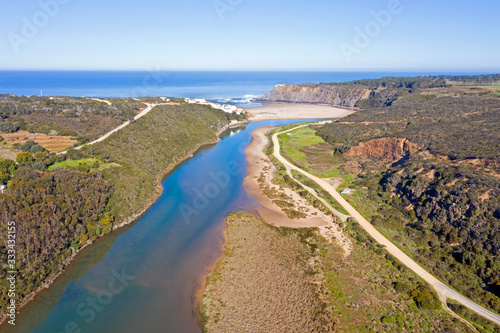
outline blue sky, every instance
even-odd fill
[[[500,65],[500,2],[496,0],[481,1],[447,0],[438,1],[424,0],[316,0],[312,1],[280,0],[143,0],[139,1],[117,0],[61,0],[15,1],[1,0],[2,8],[0,15],[0,69],[135,70],[332,70],[344,71],[365,70],[466,71],[500,71]],[[381,17],[380,23],[375,20],[372,12],[389,14]]]

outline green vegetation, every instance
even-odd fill
[[[499,178],[500,164],[500,99],[483,87],[479,89],[447,87],[417,88],[400,96],[389,106],[370,107],[334,123],[317,128],[316,134],[324,139],[335,161],[317,167],[340,172],[344,181],[340,188],[352,188],[353,193],[344,197],[365,216],[380,231],[434,275],[471,299],[495,311],[500,313],[500,263],[497,258],[500,247],[500,182]],[[431,308],[436,305],[425,289],[414,286],[407,291],[417,304]],[[303,161],[310,159],[306,144],[296,149],[304,155],[292,151],[298,144],[289,146],[288,158],[301,167],[311,167]],[[492,326],[480,324],[490,330]]]
[[[97,158],[106,163],[117,163],[120,167],[103,170],[104,178],[114,184],[113,192],[109,206],[111,212],[118,220],[123,220],[139,211],[155,198],[154,194],[158,192],[158,185],[168,168],[178,163],[200,145],[216,141],[218,132],[228,121],[225,112],[212,109],[207,106],[191,104],[182,104],[178,106],[174,105],[158,106],[146,116],[140,119],[113,135],[105,141],[82,149],[82,154]]]
[[[67,160],[55,163],[48,168],[48,171],[51,171],[55,169],[73,168],[77,168],[81,166],[86,166],[93,169],[97,169],[101,170],[105,168],[106,164],[102,165],[102,163],[99,159],[95,158],[84,158],[86,159],[72,160]]]
[[[19,130],[19,126],[18,125],[11,122],[5,121],[4,122],[0,122],[0,132],[9,133],[13,133],[18,131]]]
[[[20,279],[17,285],[17,304],[21,303],[24,297],[52,279],[67,265],[69,257],[81,248],[101,235],[108,233],[118,224],[124,222],[147,207],[156,199],[159,183],[167,170],[181,161],[184,157],[202,144],[217,141],[217,133],[229,122],[225,113],[205,106],[181,104],[157,107],[145,116],[114,134],[106,141],[77,150],[71,150],[66,154],[49,153],[31,140],[19,147],[24,151],[17,155],[17,164],[10,160],[0,160],[0,181],[8,187],[0,197],[0,206],[2,210],[0,217],[0,232],[5,240],[9,221],[15,221],[17,230],[16,253]],[[4,266],[0,270],[0,306],[4,310],[8,301]],[[6,244],[0,244],[0,254],[5,262],[7,251]]]
[[[478,315],[474,312],[465,307],[453,300],[448,300],[447,304],[449,308],[457,314],[469,321],[474,323],[475,329],[482,333],[491,332],[500,332],[500,326],[493,323]]]
[[[315,134],[315,130],[308,127],[305,127],[280,135],[279,138],[283,156],[296,165],[307,170],[316,176],[328,178],[339,174],[334,165],[336,161],[335,157],[331,153],[331,146],[325,143],[323,139]]]
[[[500,129],[498,108],[500,107],[500,99],[492,95],[466,95],[459,97],[449,97],[444,92],[441,96],[422,94],[417,94],[406,96],[398,100],[393,106],[384,108],[375,108],[356,113],[346,118],[341,122],[325,125],[317,132],[326,142],[333,144],[338,152],[342,153],[361,142],[380,137],[395,137],[406,138],[415,143],[425,147],[431,152],[445,155],[452,159],[469,158],[496,158],[500,147]]]
[[[108,104],[88,98],[70,97],[43,97],[33,96],[29,97],[8,95],[0,98],[0,119],[4,120],[0,124],[0,131],[11,133],[20,129],[44,134],[55,133],[61,135],[78,137],[80,143],[89,142],[124,122],[131,119],[147,105],[131,98],[123,99],[116,98],[108,99],[112,104]]]
[[[0,207],[2,212],[0,229],[3,239],[7,239],[6,234],[8,221],[16,222],[16,270],[20,273],[16,288],[17,301],[21,300],[27,295],[41,286],[52,276],[59,273],[67,263],[64,260],[86,243],[87,239],[95,240],[105,226],[100,220],[106,209],[110,194],[111,185],[103,179],[101,174],[97,172],[86,174],[74,171],[61,170],[50,173],[42,173],[31,170],[27,167],[20,167],[16,174],[9,184],[7,194],[0,196]],[[0,283],[1,292],[0,299],[0,304],[4,310],[8,302],[7,291],[7,279],[1,278]],[[2,244],[0,251],[2,258],[6,258],[7,252],[6,244]],[[0,276],[5,277],[6,270],[3,266],[0,271]]]
[[[344,177],[338,170],[338,164],[344,160],[335,155],[335,149],[316,134],[316,129],[310,126],[300,128],[296,130],[283,134],[278,137],[280,144],[282,155],[298,167],[302,168],[310,173],[319,177],[326,178],[337,176]],[[271,147],[268,153],[272,153],[272,142]],[[298,126],[294,125],[292,128]]]
[[[382,88],[399,88],[412,89],[423,88],[446,87],[447,85],[445,78],[433,76],[427,76],[425,77],[385,77],[378,79],[365,79],[346,82],[324,83],[320,83],[320,85],[350,86],[359,86],[373,89]],[[310,86],[315,84],[304,84],[304,86]]]
[[[500,82],[500,74],[488,74],[486,75],[471,75],[449,76],[439,76],[439,78],[445,80],[449,80],[452,85],[478,86],[483,86],[498,85]]]

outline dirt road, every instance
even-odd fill
[[[289,170],[296,170],[317,183],[319,185],[337,200],[351,216],[355,218],[358,223],[380,244],[386,247],[387,251],[394,256],[428,283],[434,287],[446,309],[446,299],[452,299],[472,310],[478,314],[500,325],[500,316],[471,301],[444,284],[428,272],[385,237],[340,195],[333,186],[324,180],[313,175],[297,167],[281,156],[278,135],[292,131],[296,129],[308,125],[302,125],[283,132],[276,133],[271,137],[274,145],[274,156]]]

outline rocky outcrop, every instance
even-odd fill
[[[364,157],[382,160],[397,160],[404,156],[415,152],[421,149],[422,147],[404,138],[380,138],[361,143],[356,146],[349,149],[346,154],[347,157]]]
[[[283,102],[306,103],[329,104],[339,106],[354,107],[358,101],[368,99],[372,91],[368,89],[345,86],[317,85],[319,86],[297,85],[277,85],[270,93],[263,96],[262,100],[272,102]]]

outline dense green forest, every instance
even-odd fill
[[[412,89],[423,88],[446,87],[447,85],[445,79],[436,77],[386,77],[378,79],[365,79],[346,82],[319,83],[319,85],[351,86],[357,86],[374,89],[381,88],[401,88]],[[310,84],[305,84],[305,86],[310,86]]]
[[[5,159],[0,161],[0,181],[8,187],[0,196],[1,217],[0,234],[6,239],[8,222],[15,221],[17,230],[16,248],[18,276],[17,295],[18,302],[59,273],[67,263],[66,259],[80,248],[112,230],[115,226],[146,208],[157,198],[159,183],[169,167],[173,166],[202,144],[216,142],[218,133],[229,123],[230,114],[205,106],[184,104],[178,105],[158,106],[148,114],[113,135],[104,142],[78,150],[71,150],[66,154],[49,153],[32,140],[23,145],[15,161]],[[6,267],[2,266],[0,272],[0,305],[4,310],[7,300],[7,282],[5,278]],[[6,243],[1,243],[0,248],[1,262],[6,263]]]
[[[229,123],[228,119],[231,115],[219,110],[215,110],[207,106],[191,104],[183,104],[179,106],[156,106],[154,117],[144,117],[122,131],[118,132],[107,140],[83,150],[84,154],[98,157],[104,161],[113,162],[119,164],[120,168],[110,168],[103,171],[105,178],[109,180],[115,185],[113,195],[110,202],[110,211],[121,220],[144,206],[144,201],[151,198],[151,193],[155,193],[157,183],[164,174],[165,169],[170,165],[177,163],[187,154],[202,143],[215,142],[217,138],[217,132],[225,125]]]
[[[103,218],[109,198],[111,186],[109,182],[105,181],[100,173],[96,171],[85,173],[69,170],[60,170],[49,173],[43,173],[32,170],[28,167],[21,167],[9,185],[8,194],[0,198],[2,239],[7,239],[6,234],[7,221],[12,221],[16,223],[16,241],[17,269],[20,273],[17,293],[19,300],[45,283],[48,276],[58,272],[62,269],[64,260],[86,243],[88,237],[95,239],[101,232],[102,228],[110,227]],[[2,291],[0,303],[4,309],[7,303],[6,282],[4,278],[1,283]],[[4,243],[0,248],[1,256],[6,257],[6,247]],[[5,276],[5,267],[1,267],[0,275]]]
[[[396,243],[408,251],[431,272],[467,296],[500,313],[500,262],[498,255],[500,248],[500,96],[483,90],[462,90],[451,87],[419,89],[395,100],[390,107],[369,107],[337,122],[319,127],[316,133],[331,145],[333,153],[338,159],[341,173],[355,175],[351,185],[366,194],[362,210],[375,226]],[[395,159],[382,158],[382,149],[389,149],[377,140],[383,138],[404,138],[419,147],[417,151],[404,151]]]
[[[385,77],[377,79],[366,79],[344,82],[320,83],[318,85],[354,86],[361,86],[374,89],[379,88],[385,88],[389,87],[396,88],[405,88],[409,89],[426,88],[445,87],[449,86],[450,82],[455,83],[460,83],[470,85],[488,85],[500,81],[500,74],[487,74],[485,75],[445,75],[431,76],[409,77]],[[311,84],[302,84],[305,86],[311,86]]]

